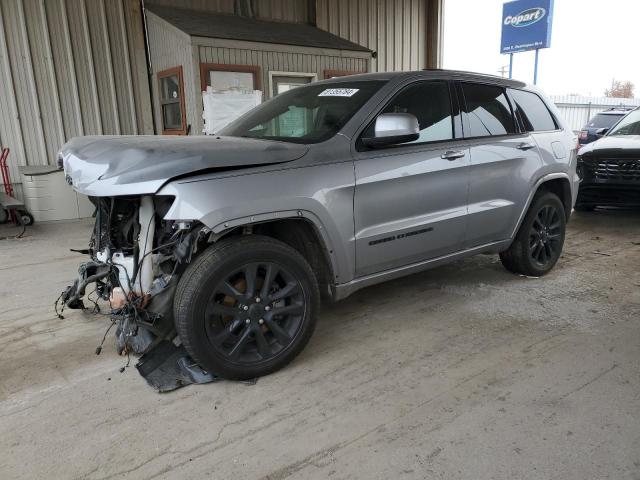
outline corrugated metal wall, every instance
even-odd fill
[[[563,117],[569,124],[572,130],[577,131],[581,130],[593,116],[597,113],[612,107],[621,106],[628,106],[635,107],[640,106],[640,99],[615,98],[607,97],[589,97],[570,95],[553,95],[549,97],[555,104]]]
[[[11,148],[10,163],[12,182],[20,182],[17,165],[40,165],[55,163],[57,150],[67,140],[77,135],[153,133],[140,5],[137,0],[0,0],[0,144]]]
[[[377,53],[377,58],[372,60],[372,71],[416,70],[427,67],[427,29],[430,0],[317,0],[316,5],[317,26],[323,29],[369,48]]]

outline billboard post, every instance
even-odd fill
[[[509,77],[512,78],[513,54],[519,52],[535,50],[534,84],[537,83],[539,48],[550,48],[551,31],[553,12],[553,0],[516,0],[503,3],[502,24],[501,53],[510,55]]]

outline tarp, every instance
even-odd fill
[[[204,126],[203,133],[210,135],[215,134],[234,120],[261,103],[262,99],[262,92],[259,90],[237,90],[215,91],[209,89],[203,93],[203,112]]]

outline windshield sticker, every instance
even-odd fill
[[[359,91],[359,89],[351,88],[333,88],[329,89],[326,89],[317,96],[324,96],[345,97],[350,97]]]

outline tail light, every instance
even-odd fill
[[[586,140],[588,137],[588,131],[586,130],[582,130],[580,133],[579,138],[582,140]]]

